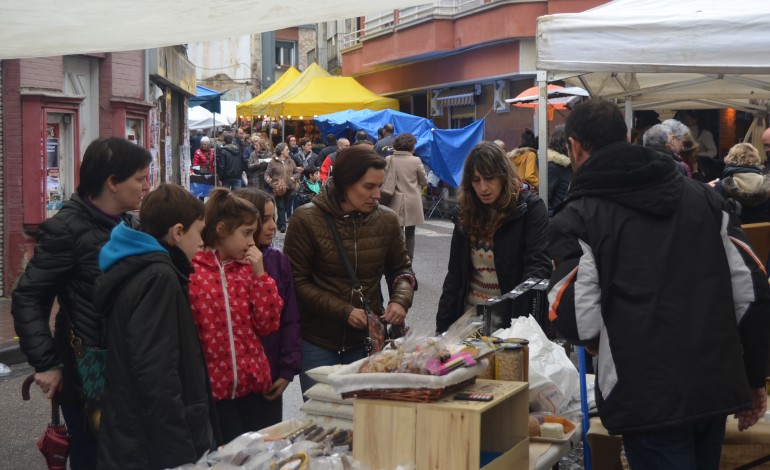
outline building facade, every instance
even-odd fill
[[[162,179],[183,183],[181,165],[175,170],[158,157],[171,151],[172,164],[178,164],[183,145],[165,148],[155,136],[162,120],[167,121],[165,111],[157,106],[163,97],[174,103],[173,92],[179,92],[176,125],[176,129],[165,142],[186,142],[186,103],[190,82],[194,95],[195,84],[193,70],[183,53],[163,53],[165,49],[7,60],[0,61],[1,78],[0,91],[0,154],[2,217],[2,244],[3,260],[0,284],[3,296],[8,296],[34,251],[35,239],[39,225],[57,212],[61,206],[77,189],[80,164],[85,149],[95,138],[116,136],[128,139],[150,150],[154,157],[155,185]],[[162,60],[156,62],[151,79],[150,60],[153,56]],[[183,74],[187,60],[187,86],[182,78]]]
[[[433,119],[441,128],[459,128],[481,118],[486,117],[485,140],[502,139],[510,150],[518,145],[524,128],[537,129],[533,109],[513,108],[504,101],[535,85],[535,34],[537,17],[549,14],[581,11],[603,4],[606,0],[441,0],[431,3],[367,16],[357,21],[346,20],[343,36],[342,75],[351,76],[374,92],[399,99],[401,111]],[[557,114],[554,119],[559,123],[564,117]]]

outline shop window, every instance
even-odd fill
[[[130,141],[140,146],[145,146],[144,135],[144,119],[138,119],[126,118],[126,138]]]
[[[475,106],[456,106],[448,107],[449,111],[449,129],[459,129],[471,124],[476,121],[475,110]]]
[[[277,66],[287,67],[297,65],[296,58],[296,42],[292,41],[283,41],[275,40],[275,62]]]
[[[46,137],[45,148],[46,154],[45,169],[45,215],[47,219],[57,213],[65,200],[69,199],[75,191],[75,167],[76,169],[73,133],[73,115],[66,113],[47,113],[46,124]]]

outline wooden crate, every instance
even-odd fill
[[[528,412],[528,384],[524,382],[510,382],[479,380],[462,391],[494,394],[495,398],[492,402],[454,401],[451,395],[435,403],[418,403],[378,400],[356,399],[354,403],[354,458],[376,469],[392,469],[399,465],[413,465],[419,470],[525,469],[529,468]],[[482,452],[493,452],[500,455],[485,466],[480,466]]]

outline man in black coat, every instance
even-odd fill
[[[551,221],[550,251],[555,263],[549,289],[550,317],[563,337],[584,346],[597,356],[596,399],[602,422],[611,434],[622,434],[629,465],[635,469],[688,468],[718,468],[727,414],[736,413],[741,431],[753,425],[766,411],[765,381],[770,351],[770,288],[767,276],[724,201],[709,187],[679,174],[674,160],[643,147],[627,143],[625,119],[616,105],[607,101],[592,100],[577,106],[566,120],[567,149],[575,171],[566,200]]]
[[[248,156],[244,162],[243,151],[233,143],[233,136],[229,134],[225,134],[223,138],[225,145],[217,149],[219,150],[217,157],[216,167],[220,180],[220,184],[231,190],[241,188],[243,184],[242,174],[248,165]]]

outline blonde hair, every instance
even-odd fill
[[[725,164],[733,166],[750,166],[759,167],[761,163],[761,159],[758,151],[751,143],[738,143],[732,147],[724,158]]]

